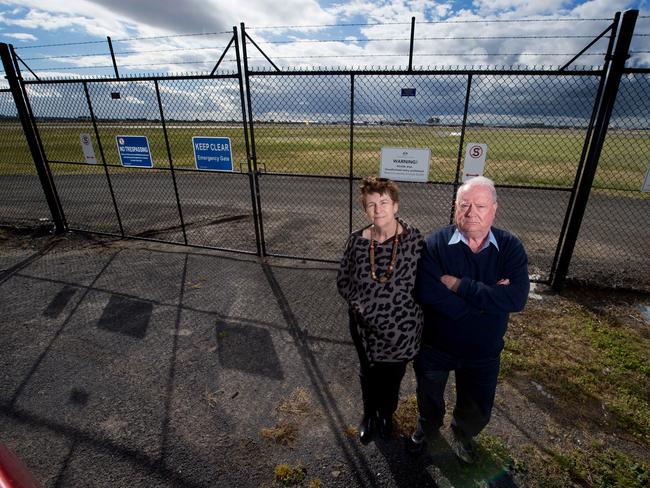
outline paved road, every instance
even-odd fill
[[[173,182],[168,172],[134,172],[130,174],[114,174],[111,178],[124,231],[127,235],[147,237],[181,243],[187,238],[188,244],[256,252],[256,244],[248,176],[244,174],[197,174],[177,172],[177,188],[187,235],[183,235]],[[349,230],[349,182],[342,180],[263,175],[260,180],[264,242],[267,253],[324,259],[337,259]],[[650,270],[647,257],[650,252],[650,199],[606,196],[598,194],[591,197],[570,270],[570,276],[621,286],[648,286]],[[521,190],[500,188],[497,224],[514,232],[523,240],[529,253],[532,273],[545,280],[550,270],[569,198],[569,192],[542,190]],[[70,228],[113,233],[120,232],[106,178],[102,175],[66,175],[55,178]],[[452,196],[452,187],[443,185],[402,184],[401,215],[424,232],[448,223]],[[26,209],[29,217],[48,216],[36,177],[0,177],[0,219],[11,222],[21,219]],[[354,186],[352,228],[358,228],[365,223],[358,201]]]

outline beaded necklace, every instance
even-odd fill
[[[371,276],[373,280],[383,284],[389,279],[394,269],[396,263],[398,246],[399,246],[399,236],[398,232],[399,228],[399,224],[397,221],[394,240],[392,246],[391,258],[385,273],[381,276],[377,277],[376,271],[374,239],[372,237],[372,229],[371,234],[369,253]]]

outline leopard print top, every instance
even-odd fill
[[[357,315],[358,332],[364,349],[370,362],[393,362],[413,359],[419,350],[423,320],[422,310],[414,298],[414,288],[417,264],[423,244],[423,237],[418,230],[399,220],[404,230],[400,237],[395,269],[389,279],[383,284],[372,280],[370,271],[369,250],[370,241],[362,236],[363,229],[353,232],[348,239],[337,277],[338,291],[348,303],[350,310]],[[376,276],[383,276],[390,261],[394,237],[375,247]]]

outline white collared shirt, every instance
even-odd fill
[[[465,236],[461,233],[457,227],[456,227],[453,234],[448,243],[448,245],[453,245],[462,242],[469,247],[469,243]],[[492,231],[490,230],[487,238],[481,247],[478,251],[479,252],[485,249],[492,243],[498,251],[499,247]]]

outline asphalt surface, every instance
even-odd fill
[[[176,187],[169,172],[134,171],[129,173],[112,174],[111,181],[125,235],[201,246],[241,250],[254,253],[257,249],[248,174],[201,174],[176,171]],[[261,175],[260,194],[265,249],[268,254],[337,260],[350,229],[349,216],[350,187],[347,180]],[[569,273],[570,277],[608,286],[650,289],[650,229],[650,198],[641,194],[634,198],[614,195],[592,194],[576,245]],[[529,254],[531,274],[545,281],[549,276],[570,196],[567,191],[500,188],[496,225],[512,231],[521,238]],[[57,174],[60,165],[54,165],[55,180],[69,226],[75,229],[121,234],[105,175]],[[427,185],[402,183],[401,216],[425,233],[448,223],[451,209],[452,189],[449,185]],[[35,176],[5,176],[0,179],[0,215],[4,222],[20,222],[26,216],[48,218],[50,214],[42,201],[41,188]],[[365,225],[364,216],[356,200],[357,188],[353,187],[352,229]],[[177,191],[181,202],[180,209],[175,197]]]
[[[478,478],[497,486],[516,486],[507,471],[487,458],[478,472],[462,468],[444,440],[426,458],[409,458],[399,436],[362,445],[349,430],[361,416],[356,354],[348,336],[346,308],[335,289],[335,268],[275,260],[270,264],[259,260],[184,247],[68,234],[64,236],[2,240],[0,247],[0,440],[19,457],[44,487],[277,487],[274,471],[279,464],[304,467],[303,487],[318,479],[323,487],[360,487],[469,486]],[[262,430],[284,426],[294,425],[293,438],[287,445],[277,443]],[[402,399],[414,394],[413,372],[409,369],[402,388]],[[496,422],[510,422],[507,415],[497,414]]]

